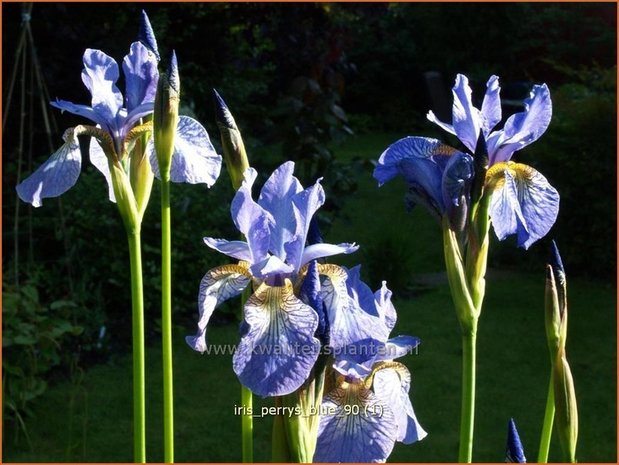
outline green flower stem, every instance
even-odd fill
[[[274,463],[284,463],[291,462],[291,455],[286,434],[285,421],[283,415],[275,415],[273,419],[272,442],[272,454],[271,461]],[[276,408],[279,408],[283,406],[282,397],[278,396],[274,398]]]
[[[462,387],[459,462],[468,463],[472,462],[473,435],[474,431],[476,350],[476,336],[478,319],[480,314],[483,295],[483,285],[479,287],[478,302],[474,301],[471,295],[470,286],[456,233],[450,229],[448,218],[443,219],[443,236],[445,261],[448,279],[453,300],[462,333],[463,358],[462,363]],[[478,262],[484,267],[485,260]],[[482,274],[479,279],[483,279]]]
[[[540,463],[547,463],[548,458],[555,412],[554,389],[554,383],[552,371],[551,374],[548,392],[542,432],[541,436],[537,462]]]
[[[242,455],[243,463],[253,463],[253,417],[251,413],[253,405],[253,395],[251,391],[244,386],[241,386],[241,403],[244,408],[242,418],[241,416],[242,428]]]
[[[463,334],[462,339],[463,354],[462,373],[462,389],[461,412],[460,436],[459,451],[459,462],[464,463],[472,463],[472,457],[474,426],[475,402],[476,374],[476,337],[477,321],[471,331]]]
[[[173,372],[172,349],[172,319],[171,296],[171,228],[170,189],[169,175],[162,178],[161,189],[162,253],[162,343],[163,365],[163,397],[164,419],[164,458],[166,463],[174,463],[174,426],[173,403]]]
[[[243,407],[241,419],[242,441],[242,457],[243,463],[253,463],[253,418],[252,414],[253,404],[253,394],[249,389],[242,385],[241,386],[241,406]],[[242,294],[241,297],[241,319],[243,316],[244,306],[248,299],[251,293],[251,286],[248,286]]]
[[[134,440],[134,463],[146,463],[145,428],[145,361],[144,338],[144,311],[140,234],[139,227],[127,232],[129,245],[130,259],[132,303],[133,360],[133,386]]]

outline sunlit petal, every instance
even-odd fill
[[[512,154],[535,141],[545,132],[549,125],[552,115],[552,104],[549,90],[546,84],[534,86],[529,97],[524,102],[525,110],[509,117],[501,131],[496,131],[489,136],[487,142],[491,165],[510,160]]]
[[[397,425],[397,431],[396,440],[408,444],[421,440],[427,436],[427,432],[423,429],[417,420],[409,396],[410,384],[411,378],[408,369],[402,364],[394,362],[379,365],[373,376],[373,382],[372,387],[375,394],[382,404],[389,405],[394,413],[395,418]]]
[[[454,99],[452,113],[452,123],[457,136],[464,145],[472,152],[474,152],[476,144],[480,131],[482,122],[482,118],[479,110],[472,105],[472,92],[467,77],[461,74],[458,74],[452,91]]]
[[[380,317],[369,313],[360,307],[358,302],[349,295],[346,281],[348,276],[344,269],[335,265],[318,265],[319,273],[324,276],[320,292],[328,316],[330,335],[330,346],[336,350],[364,339],[375,339],[381,341],[387,341],[389,330]]]
[[[178,123],[170,172],[170,181],[177,183],[187,183],[192,184],[203,183],[209,187],[213,185],[220,174],[222,157],[215,152],[205,128],[197,121],[189,117],[181,116]],[[148,149],[151,166],[156,177],[161,178],[154,148],[154,142],[151,138]]]
[[[348,384],[337,388],[325,396],[321,410],[323,414],[320,421],[314,462],[342,462],[353,463],[384,462],[392,451],[397,433],[397,424],[392,411],[388,406],[383,405],[375,395],[361,384]]]
[[[91,162],[105,177],[108,188],[108,196],[110,201],[115,203],[116,202],[108,160],[98,140],[93,137],[90,139],[89,156]]]
[[[140,42],[134,42],[130,48],[130,53],[123,59],[123,70],[125,78],[125,93],[126,107],[129,113],[141,104],[154,101],[158,78],[157,61],[154,55]]]
[[[206,245],[213,249],[238,260],[251,261],[251,254],[247,242],[241,241],[228,241],[228,240],[205,237],[203,239]]]
[[[59,196],[68,190],[76,183],[81,171],[81,155],[79,146],[79,142],[76,137],[73,137],[72,129],[68,129],[63,137],[65,142],[56,152],[33,173],[16,186],[17,193],[21,200],[31,204],[35,207],[40,207],[42,204],[42,199]]]
[[[206,350],[206,344],[205,335],[208,322],[215,308],[225,301],[240,294],[247,286],[250,283],[251,277],[248,272],[246,263],[236,265],[226,265],[214,268],[208,271],[202,279],[200,284],[199,299],[198,304],[199,310],[198,333],[194,336],[188,336],[185,338],[188,345],[193,349],[202,353]]]
[[[248,300],[244,308],[246,328],[233,358],[233,368],[242,384],[257,394],[263,396],[276,396],[288,394],[298,389],[308,377],[320,352],[320,342],[314,336],[318,323],[318,317],[315,311],[295,296],[291,282],[287,279],[284,286],[272,287],[263,283]]]
[[[123,104],[123,97],[116,85],[119,75],[119,70],[118,65],[115,60],[100,50],[90,49],[86,49],[83,56],[84,69],[82,72],[82,81],[89,90],[92,96],[92,107],[94,111],[103,116],[108,123],[113,129],[117,129],[116,119],[117,115]]]
[[[492,129],[502,120],[502,111],[500,97],[500,93],[499,78],[494,75],[488,79],[486,93],[483,100],[481,110],[483,136],[487,137]]]
[[[550,185],[544,176],[529,166],[511,162],[496,164],[488,171],[486,183],[492,194],[489,211],[495,233],[500,241],[512,234],[516,234],[518,246],[527,248],[536,241],[546,235],[556,220],[559,208],[559,195],[555,188]]]

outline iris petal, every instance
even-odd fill
[[[481,108],[482,126],[484,137],[487,137],[489,133],[502,119],[502,111],[500,97],[500,93],[499,78],[494,75],[489,78],[487,84],[487,88]]]
[[[215,308],[225,301],[240,294],[247,286],[250,283],[251,277],[248,272],[247,265],[242,263],[237,265],[226,265],[214,268],[208,271],[201,281],[200,286],[198,308],[199,306],[199,314],[198,331],[195,336],[187,336],[185,339],[188,345],[193,349],[202,353],[206,350],[206,344],[205,335],[208,322]]]
[[[472,92],[467,77],[459,73],[452,91],[454,99],[452,111],[452,123],[457,136],[464,145],[472,152],[474,152],[476,144],[481,128],[481,115],[479,110],[472,105]]]
[[[242,233],[246,236],[252,255],[252,263],[257,263],[267,258],[268,254],[270,239],[270,232],[274,221],[272,215],[253,200],[251,190],[257,175],[256,169],[248,168],[244,174],[244,180],[234,197],[231,206],[231,214],[236,227]]]
[[[205,237],[203,239],[207,246],[235,259],[247,261],[251,261],[251,253],[248,244],[243,241],[228,241],[228,240]]]
[[[508,162],[495,165],[488,172],[486,182],[492,193],[489,211],[493,226],[497,237],[502,240],[509,235],[516,234],[518,246],[528,249],[531,244],[546,235],[556,220],[559,208],[559,195],[555,188],[551,186],[543,175],[527,165]]]
[[[320,343],[314,336],[318,323],[318,317],[315,311],[295,296],[291,282],[286,280],[285,285],[280,287],[271,287],[263,283],[248,300],[244,309],[245,314],[246,330],[234,355],[232,367],[242,383],[256,394],[263,396],[275,396],[288,394],[299,388],[308,377],[320,351]]]
[[[395,308],[391,301],[392,293],[386,286],[386,281],[382,281],[381,289],[377,290],[374,294],[376,305],[380,318],[382,319],[389,330],[392,330],[397,320],[397,316]]]
[[[359,384],[350,385],[332,390],[324,399],[321,409],[323,414],[320,420],[316,449],[313,462],[384,462],[390,454],[393,448],[397,431],[397,425],[392,410],[387,406],[383,405],[373,393]]]
[[[487,142],[491,165],[510,160],[512,154],[535,141],[544,133],[549,125],[552,115],[552,104],[549,90],[546,84],[534,86],[528,99],[524,101],[525,110],[509,117],[504,126],[503,130],[492,133],[488,138]]]
[[[392,360],[411,354],[416,347],[420,344],[420,339],[413,336],[400,335],[390,339],[385,342],[383,347],[380,347],[374,361],[378,362],[379,361]]]
[[[115,197],[108,160],[98,140],[93,137],[90,139],[89,156],[91,162],[105,177],[108,187],[108,196],[110,201],[116,203]]]
[[[290,274],[294,271],[294,267],[284,262],[278,257],[270,254],[266,259],[252,265],[250,269],[253,276],[263,279],[273,275],[286,275]]]
[[[293,176],[294,166],[294,162],[289,161],[279,166],[266,181],[262,189],[258,200],[258,204],[272,215],[274,220],[270,237],[270,243],[269,247],[272,252],[277,255],[283,260],[285,258],[284,244],[291,241],[294,237],[296,232],[296,223],[293,208],[292,197],[303,190],[301,185],[297,178]]]
[[[347,277],[346,271],[339,266],[326,264],[328,265],[319,265],[319,273],[325,276],[320,292],[328,317],[330,332],[330,346],[336,350],[352,344],[356,341],[367,339],[375,339],[381,341],[387,341],[389,330],[380,317],[369,314],[359,306],[358,302],[349,296],[346,283]]]
[[[358,250],[359,246],[355,244],[343,243],[335,245],[333,244],[317,243],[304,248],[300,264],[301,267],[312,260],[340,254],[349,254]]]
[[[447,210],[459,205],[463,196],[468,198],[468,190],[474,174],[474,163],[473,158],[468,154],[459,152],[450,157],[442,176],[442,192],[443,200]]]
[[[295,222],[295,234],[291,241],[283,245],[286,253],[286,261],[294,266],[298,270],[302,265],[303,254],[305,249],[306,240],[312,218],[316,211],[324,204],[325,198],[325,193],[320,183],[321,177],[314,185],[296,194],[291,198],[292,202],[292,210],[294,214]]]
[[[116,121],[117,114],[122,107],[123,101],[123,97],[116,85],[119,75],[119,70],[118,65],[115,60],[100,50],[90,49],[86,49],[83,56],[84,69],[82,72],[82,80],[92,95],[92,107],[96,112],[104,117],[107,122],[107,126],[115,133],[118,128]]]
[[[73,129],[68,129],[63,136],[65,143],[45,162],[31,175],[16,186],[17,193],[21,200],[31,204],[35,207],[40,207],[42,204],[42,199],[59,196],[68,190],[76,183],[81,171],[81,156],[78,138],[73,136]]]
[[[389,405],[394,413],[397,429],[396,440],[408,444],[421,440],[427,436],[427,432],[423,429],[417,420],[409,396],[410,384],[411,378],[408,369],[403,365],[396,362],[382,364],[374,373],[372,386],[375,394],[382,404]]]
[[[401,174],[415,195],[415,200],[423,204],[439,216],[443,213],[445,208],[443,200],[442,187],[442,178],[444,169],[450,157],[459,152],[435,139],[422,137],[406,137],[394,143],[382,153],[373,174],[374,178],[378,180],[380,186],[397,175]]]
[[[444,130],[450,133],[455,135],[456,134],[454,129],[452,125],[440,121],[433,111],[429,111],[427,114],[427,119],[431,122],[435,123],[436,124]]]
[[[185,116],[181,116],[178,123],[170,173],[170,181],[178,183],[187,183],[191,184],[204,183],[209,187],[213,185],[220,173],[222,157],[215,152],[205,128],[200,123],[193,119]],[[150,139],[148,149],[151,166],[156,177],[160,178],[159,170],[154,145],[154,140]]]
[[[358,265],[347,270],[347,275],[346,285],[349,296],[358,303],[358,304],[365,312],[375,316],[379,316],[374,296],[370,288],[361,279],[360,273],[361,271],[361,265]]]
[[[126,107],[129,113],[141,104],[154,101],[158,78],[157,62],[155,58],[141,42],[134,42],[130,48],[130,53],[123,59],[123,70],[126,84],[125,91]]]
[[[50,105],[63,111],[67,111],[73,114],[84,117],[94,122],[111,133],[113,129],[109,125],[108,120],[102,115],[98,113],[90,107],[85,105],[77,104],[68,101],[56,99],[58,100],[50,102]]]

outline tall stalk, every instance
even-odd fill
[[[134,459],[134,463],[146,463],[145,412],[145,366],[143,286],[140,235],[139,229],[127,232],[129,246],[130,258],[132,304],[133,361],[133,385]]]
[[[162,342],[163,364],[163,393],[164,423],[164,458],[166,463],[174,463],[174,427],[173,404],[173,372],[172,349],[172,320],[171,297],[171,229],[170,188],[169,172],[167,177],[162,177],[161,188],[161,205],[162,239],[161,249],[162,253]]]

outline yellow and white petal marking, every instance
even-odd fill
[[[193,349],[202,353],[206,350],[205,332],[209,320],[215,308],[228,299],[239,295],[249,284],[251,280],[247,262],[239,262],[239,264],[234,264],[219,266],[208,271],[202,279],[200,284],[199,299],[199,314],[198,331],[196,335],[186,337],[186,341]]]
[[[559,194],[548,182],[543,175],[528,165],[511,162],[502,162],[494,165],[488,170],[485,181],[486,187],[492,196],[489,209],[492,223],[498,238],[502,241],[507,235],[516,234],[518,245],[527,248],[534,242],[544,236],[550,229],[557,218],[559,207]]]
[[[314,457],[314,462],[384,462],[392,451],[396,439],[397,427],[393,411],[389,406],[383,404],[373,392],[366,387],[363,381],[352,383],[346,382],[340,376],[338,386],[326,395],[321,408],[321,415],[316,451]]]
[[[372,373],[366,380],[366,387],[371,386],[373,391],[380,402],[391,407],[394,413],[397,426],[397,440],[406,444],[411,444],[426,437],[427,433],[418,422],[409,397],[409,393],[411,382],[411,376],[409,371],[403,364],[396,362],[382,362],[375,365]]]
[[[314,310],[295,296],[291,281],[286,278],[284,286],[270,286],[263,282],[245,304],[244,311],[245,315],[242,339],[234,355],[233,368],[242,384],[260,396],[271,396],[288,394],[299,388],[306,380],[320,352],[320,342],[314,336],[318,323],[318,316]]]
[[[345,270],[337,265],[327,264],[318,264],[318,273],[326,277],[321,286],[320,294],[326,309],[330,331],[330,346],[336,350],[340,349],[357,341],[369,338],[380,340],[387,340],[390,331],[380,317],[372,315],[361,309],[354,299],[349,296],[346,284],[347,274]]]

